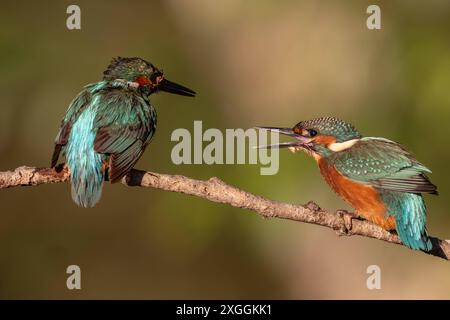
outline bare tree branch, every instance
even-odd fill
[[[319,225],[335,230],[341,235],[357,235],[377,239],[396,244],[402,244],[397,235],[391,233],[368,221],[356,218],[354,214],[343,211],[339,211],[335,213],[322,210],[315,202],[310,202],[305,205],[297,205],[273,201],[250,193],[229,185],[214,177],[206,181],[193,179],[179,175],[171,175],[133,170],[122,180],[123,185],[132,186],[149,187],[191,195],[206,199],[214,202],[228,204],[235,207],[251,210],[266,218],[274,217]],[[34,186],[42,184],[65,182],[69,180],[69,173],[66,167],[61,167],[57,169],[27,167],[23,166],[12,171],[0,172],[0,189],[21,186]],[[450,259],[450,242],[432,237],[433,250],[424,253],[448,260]]]

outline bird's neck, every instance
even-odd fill
[[[320,157],[321,158],[325,158],[325,159],[331,156],[337,152],[344,152],[349,149],[353,147],[354,145],[360,141],[360,138],[355,138],[357,139],[353,139],[342,142],[334,142],[324,145],[326,144],[318,144],[314,146],[314,150]]]
[[[320,159],[324,158],[325,159],[331,156],[331,155],[335,152],[327,147],[327,146],[319,144],[314,146],[314,151],[312,151],[316,154],[315,158],[320,158]]]
[[[140,86],[139,84],[135,82],[122,79],[116,79],[112,80],[103,80],[99,82],[86,86],[93,92],[104,90],[108,90],[121,89],[129,91],[134,92],[143,96],[144,97],[148,97],[151,93],[149,88],[144,86]]]

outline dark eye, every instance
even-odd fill
[[[151,79],[154,83],[157,78],[162,76],[163,74],[164,73],[160,70],[154,70],[150,75],[150,81]]]
[[[313,137],[317,135],[317,131],[313,129],[309,129],[308,132],[311,138],[312,137]]]

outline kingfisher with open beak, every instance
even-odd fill
[[[350,124],[332,117],[324,117],[300,122],[292,128],[257,127],[292,137],[295,141],[260,147],[285,147],[294,152],[303,151],[312,156],[318,164],[321,174],[330,187],[354,209],[357,214],[389,231],[396,230],[402,242],[411,249],[429,251],[433,248],[426,229],[426,208],[422,193],[438,194],[437,188],[426,175],[430,170],[418,161],[401,145],[388,139],[375,137],[364,137]]]
[[[156,111],[150,103],[149,96],[154,93],[162,91],[191,97],[195,96],[195,92],[185,87],[170,81],[164,77],[163,72],[150,63],[140,58],[125,58],[119,57],[112,60],[104,73],[101,81],[87,85],[72,101],[62,121],[60,129],[56,137],[51,166],[55,167],[61,152],[65,156],[70,173],[72,199],[76,204],[82,207],[93,207],[100,199],[103,183],[106,177],[112,183],[120,181],[133,167],[142,155],[145,149],[150,142],[156,130],[157,116]]]

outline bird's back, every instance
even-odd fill
[[[403,242],[411,248],[427,250],[431,249],[431,244],[426,235],[426,209],[421,193],[437,193],[437,189],[425,174],[431,171],[420,163],[402,146],[392,141],[381,138],[363,138],[350,148],[340,152],[336,152],[329,157],[319,160],[319,166],[325,179],[340,196],[356,209],[359,214],[388,230],[396,228]]]
[[[117,182],[130,170],[139,159],[147,145],[150,141],[156,128],[156,113],[146,97],[139,94],[136,90],[121,83],[114,83],[104,81],[89,85],[71,103],[62,124],[60,131],[57,136],[52,165],[56,163],[60,150],[64,151],[71,174],[72,196],[77,204],[84,207],[93,207],[100,198],[106,168],[109,168],[109,177],[112,182]]]

